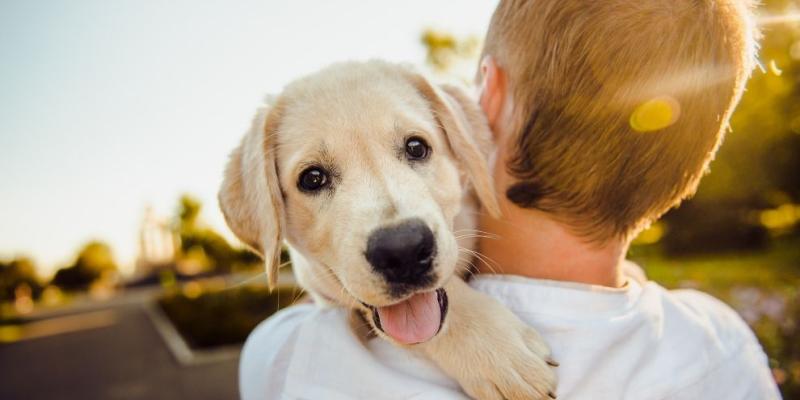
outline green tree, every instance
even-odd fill
[[[191,255],[202,254],[210,263],[210,268],[217,272],[231,272],[240,267],[246,267],[258,263],[258,257],[248,250],[233,248],[224,237],[212,229],[204,225],[200,219],[200,214],[202,210],[202,203],[197,199],[189,195],[183,195],[179,200],[177,216],[177,230],[181,243],[178,258],[187,257]]]
[[[181,232],[198,230],[198,221],[201,209],[202,209],[202,203],[197,199],[189,195],[185,194],[179,198],[178,215],[178,227]]]
[[[22,257],[6,262],[0,260],[0,301],[4,302],[15,300],[17,289],[23,286],[30,288],[32,297],[35,299],[40,296],[43,288],[36,273],[36,268],[32,260]]]
[[[75,291],[88,289],[91,284],[101,278],[104,274],[117,272],[118,268],[114,260],[111,248],[103,242],[99,241],[92,241],[82,247],[77,256],[75,261],[69,266],[58,270],[51,283],[66,291]]]
[[[468,36],[460,39],[449,33],[432,29],[427,29],[421,34],[420,41],[426,49],[426,62],[434,72],[466,82],[471,82],[477,63],[477,58],[480,52],[481,40],[476,36]]]

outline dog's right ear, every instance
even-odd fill
[[[432,84],[424,76],[409,70],[401,70],[410,82],[429,103],[436,118],[440,124],[451,148],[467,172],[476,194],[482,205],[493,217],[497,218],[501,216],[500,207],[494,190],[494,185],[488,165],[488,148],[492,146],[488,139],[490,135],[489,127],[482,112],[476,103],[470,99],[463,91],[455,87],[446,85],[440,86]]]
[[[278,179],[275,157],[275,147],[276,134],[280,119],[280,106],[260,108],[253,120],[250,130],[244,137],[241,143],[232,153],[226,168],[224,179],[218,194],[219,205],[227,223],[235,235],[243,242],[259,254],[264,259],[269,289],[273,289],[276,285],[282,245],[282,227],[284,223],[283,199]]]

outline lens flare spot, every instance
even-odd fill
[[[775,60],[773,58],[769,63],[769,68],[772,73],[777,76],[781,76],[783,71],[779,68]]]
[[[680,105],[674,98],[667,96],[661,96],[649,100],[637,106],[631,115],[629,122],[631,127],[638,132],[651,132],[663,129],[673,124],[678,120],[680,113]]]

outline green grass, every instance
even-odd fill
[[[724,292],[736,286],[754,286],[770,290],[795,292],[800,280],[800,240],[787,240],[774,244],[768,251],[754,252],[718,254],[667,259],[656,248],[633,248],[629,254],[629,258],[639,263],[645,270],[649,278],[669,288],[675,288],[698,283],[702,289],[711,292]]]

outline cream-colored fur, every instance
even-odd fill
[[[469,288],[461,278],[467,273],[475,237],[475,218],[479,200],[486,212],[499,213],[486,160],[491,149],[490,132],[477,106],[458,88],[433,85],[409,68],[376,61],[338,64],[288,85],[272,104],[259,110],[249,131],[231,157],[219,196],[221,208],[232,230],[244,242],[264,256],[269,284],[275,286],[280,248],[284,241],[288,244],[297,280],[319,303],[347,307],[365,313],[364,321],[374,324],[365,303],[378,307],[397,303],[382,276],[373,270],[364,255],[368,235],[375,229],[412,218],[422,219],[434,233],[437,249],[434,267],[436,279],[425,291],[444,287],[449,301],[449,310],[439,333],[429,341],[409,347],[425,354],[460,383],[468,394],[479,399],[542,399],[555,392],[555,375],[550,366],[549,351],[537,332],[522,323],[498,302]],[[332,189],[311,195],[298,189],[298,176],[310,165],[322,165],[331,171]],[[402,156],[405,139],[412,135],[423,138],[431,147],[431,156],[423,163],[412,165]],[[372,329],[385,339],[393,341],[378,329]]]

